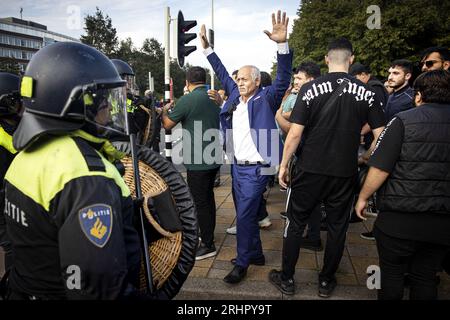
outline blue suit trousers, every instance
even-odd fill
[[[258,215],[269,176],[265,175],[261,175],[261,171],[262,165],[252,165],[250,166],[232,165],[232,188],[237,220],[237,258],[236,265],[243,267],[248,267],[250,260],[260,258],[263,254],[259,230],[258,219]]]

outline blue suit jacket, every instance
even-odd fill
[[[273,165],[277,165],[281,160],[282,145],[275,121],[275,114],[281,103],[283,97],[290,84],[292,65],[292,49],[289,54],[277,54],[277,73],[276,78],[271,86],[257,89],[254,95],[248,102],[248,110],[250,129],[256,130],[256,134],[252,135],[253,140],[258,151],[266,163]],[[214,52],[208,56],[208,60],[213,68],[218,78],[221,82],[228,97],[229,97],[222,109],[220,115],[221,126],[224,131],[224,136],[227,137],[225,133],[227,129],[232,129],[232,119],[229,112],[232,108],[238,105],[240,95],[238,87],[229,74],[216,54]],[[226,139],[227,142],[232,139]],[[272,153],[272,145],[274,149]]]

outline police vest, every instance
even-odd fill
[[[401,152],[393,170],[388,179],[377,194],[379,209],[385,211],[420,213],[438,213],[450,215],[450,105],[428,104],[397,114],[397,116],[404,124],[404,137]]]
[[[67,217],[60,213],[69,211],[64,206],[72,206],[81,199],[66,199],[62,200],[58,198],[69,186],[86,190],[94,197],[112,185],[119,192],[110,193],[111,197],[124,198],[130,197],[130,192],[115,166],[107,160],[97,149],[102,149],[101,143],[106,141],[93,137],[81,130],[65,136],[45,136],[17,154],[5,176],[5,188],[6,200],[4,212],[8,226],[8,234],[13,246],[14,262],[10,277],[10,283],[15,290],[40,297],[57,298],[65,298],[66,294],[61,275],[62,254],[70,254],[70,252],[61,252],[59,246],[60,239],[59,226],[63,225]],[[89,242],[87,236],[85,243],[74,239],[74,245],[86,246]],[[126,272],[126,263],[121,262],[118,268],[121,273]],[[89,143],[99,143],[98,148],[94,148]],[[116,227],[123,225],[121,221],[115,221]],[[92,180],[95,179],[97,187],[92,187]]]

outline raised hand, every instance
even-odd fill
[[[199,32],[199,37],[201,41],[203,49],[206,49],[211,46],[210,45],[207,37],[205,25],[203,24],[201,27],[200,34]]]
[[[272,22],[273,28],[272,33],[264,29],[264,33],[272,40],[278,43],[282,43],[287,41],[287,31],[289,20],[288,16],[287,18],[286,16],[286,12],[284,12],[281,16],[281,12],[282,11],[278,10],[276,20],[275,17],[275,13],[272,14]]]

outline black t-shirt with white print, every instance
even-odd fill
[[[298,165],[303,171],[313,173],[339,177],[350,177],[357,173],[357,161],[358,147],[360,143],[360,134],[362,126],[368,122],[371,128],[375,129],[385,125],[385,117],[380,101],[373,91],[357,79],[343,72],[338,72],[325,75],[302,86],[290,118],[291,122],[305,126],[303,143],[297,153],[299,157]],[[326,114],[320,114],[321,110],[325,105],[333,91],[337,89],[344,77],[350,81],[346,86],[343,92]]]

